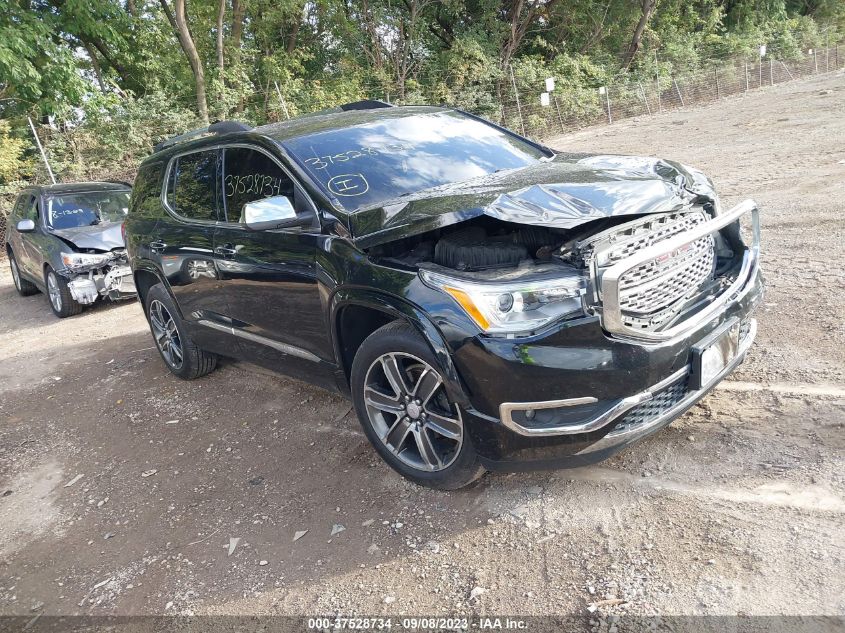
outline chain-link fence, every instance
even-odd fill
[[[828,48],[814,50],[798,60],[782,61],[769,56],[750,61],[738,59],[709,64],[705,67],[692,72],[656,76],[650,79],[622,77],[606,85],[589,89],[579,88],[575,99],[565,91],[549,93],[548,105],[541,105],[541,91],[511,93],[511,99],[501,106],[497,122],[527,136],[540,139],[598,124],[607,124],[623,119],[654,114],[681,107],[703,104],[731,96],[805,77],[831,72],[845,67],[845,46],[833,45]]]

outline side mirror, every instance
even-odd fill
[[[243,210],[243,222],[251,230],[268,230],[310,225],[312,220],[308,215],[298,215],[295,210],[290,199],[285,196],[276,196],[245,204]]]
[[[17,222],[16,228],[19,233],[25,233],[34,232],[36,227],[35,222],[31,219],[24,219]]]

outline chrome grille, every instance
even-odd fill
[[[653,260],[631,270],[621,277],[619,302],[625,323],[630,327],[646,328],[659,325],[673,316],[679,311],[684,302],[693,296],[704,281],[708,280],[713,275],[715,259],[713,237],[708,235],[689,245],[684,251],[670,254],[661,262]]]
[[[683,248],[667,253],[626,271],[619,279],[618,303],[624,325],[634,330],[658,330],[673,319],[688,301],[695,296],[706,281],[712,279],[715,267],[715,242],[712,235],[706,235]],[[604,269],[632,255],[638,251],[678,235],[708,220],[708,216],[700,207],[687,211],[646,217],[620,226],[596,236],[584,244],[596,264],[599,279]]]
[[[678,380],[657,393],[649,400],[633,408],[626,414],[609,435],[613,435],[630,431],[651,422],[670,410],[683,400],[688,393],[688,385],[689,375],[686,374]]]

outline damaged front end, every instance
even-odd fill
[[[383,208],[390,217],[388,224],[404,229],[405,238],[377,244],[367,252],[417,270],[425,284],[452,296],[485,335],[515,337],[535,334],[558,320],[597,315],[605,331],[613,337],[653,342],[674,338],[712,317],[719,306],[746,286],[756,273],[759,238],[758,211],[751,201],[725,212],[706,178],[694,169],[662,161],[632,157],[594,156],[555,161],[530,171],[542,183],[511,189],[518,174],[495,175],[484,181],[485,192],[472,194],[475,205],[458,212],[436,215],[442,208],[460,202],[451,189]],[[747,243],[740,236],[740,220],[752,220],[751,242]],[[386,238],[386,230],[361,238],[365,241]],[[413,234],[436,223],[435,229]]]
[[[59,271],[68,281],[68,288],[74,300],[83,305],[93,304],[99,297],[107,297],[114,301],[132,298],[137,295],[134,280],[128,261],[125,248],[116,248],[110,251],[74,252],[61,252],[61,258],[65,268]]]

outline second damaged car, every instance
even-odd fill
[[[89,182],[32,187],[23,190],[19,195],[8,220],[6,249],[16,290],[24,296],[41,291],[47,294],[52,311],[61,318],[79,314],[85,306],[105,297],[115,300],[135,297],[134,281],[127,261],[122,232],[122,224],[127,213],[131,187],[122,184]]]
[[[212,371],[219,355],[246,359],[349,394],[368,440],[390,466],[416,483],[441,488],[456,488],[472,482],[485,470],[577,466],[600,460],[667,425],[699,400],[740,363],[756,335],[752,312],[763,294],[758,259],[758,211],[752,201],[724,210],[709,179],[695,169],[660,159],[556,152],[470,114],[446,108],[388,106],[364,101],[327,112],[254,129],[229,121],[165,142],[139,169],[127,223],[127,246],[141,301],[163,361],[180,378],[195,378]]]

